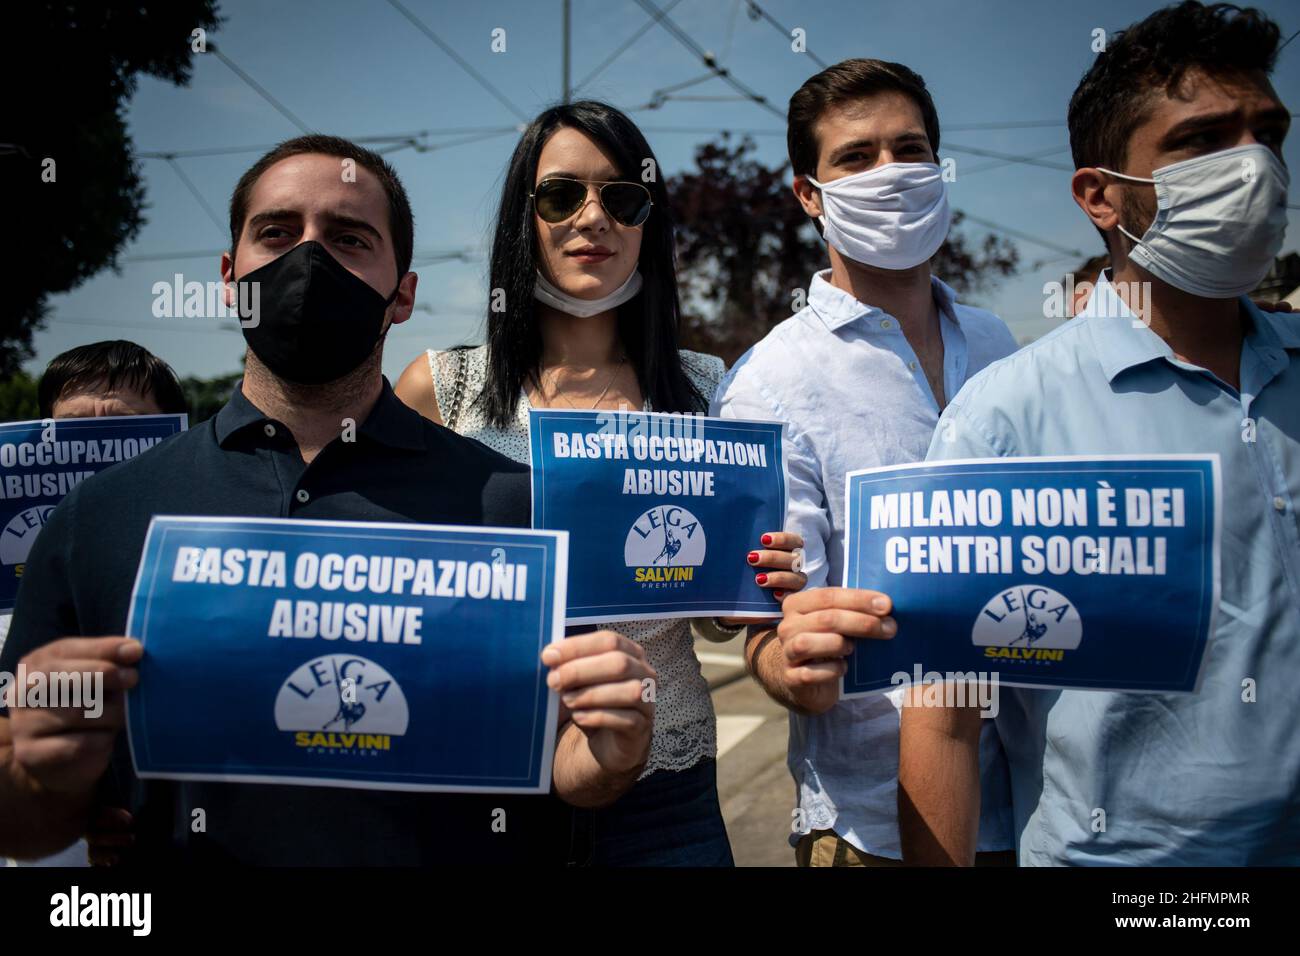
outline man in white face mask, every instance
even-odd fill
[[[1300,669],[1300,323],[1289,314],[1260,312],[1244,295],[1262,280],[1284,240],[1288,179],[1281,149],[1291,118],[1267,79],[1279,47],[1279,27],[1257,11],[1189,2],[1159,11],[1112,38],[1074,94],[1069,111],[1074,199],[1104,237],[1112,263],[1077,319],[982,373],[949,405],[929,453],[931,459],[1050,455],[1217,454],[1222,472],[1220,598],[1197,693],[1162,695],[1003,689],[997,725],[1009,760],[1020,864],[1181,865],[1300,865],[1300,697],[1291,691]],[[915,810],[902,821],[904,854],[919,860],[963,859],[974,836],[966,818],[980,791],[972,767],[979,721],[975,712],[908,709],[903,716],[901,786]],[[957,767],[940,785],[908,768]]]
[[[806,305],[740,359],[716,396],[712,413],[736,418],[777,419],[789,422],[789,527],[803,535],[808,590],[785,597],[780,627],[752,632],[746,645],[750,672],[768,693],[791,711],[789,763],[800,801],[793,840],[800,865],[891,866],[901,862],[897,807],[899,699],[896,695],[838,700],[845,657],[859,639],[908,639],[896,627],[887,595],[835,586],[843,580],[845,474],[853,469],[922,461],[942,409],[970,376],[1016,349],[1014,338],[995,315],[957,303],[953,290],[930,273],[930,261],[945,240],[950,223],[946,186],[936,159],[940,131],[934,105],[921,77],[900,64],[858,58],[840,63],[809,79],[790,101],[788,140],[796,197],[827,240],[830,268],[813,276]],[[1004,760],[990,721],[985,740],[986,789],[980,841],[981,863],[1013,863]]]

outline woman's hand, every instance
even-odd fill
[[[807,577],[802,572],[802,549],[804,542],[800,535],[790,532],[770,532],[761,536],[761,549],[747,553],[747,562],[756,572],[755,581],[760,586],[771,590],[775,599],[780,602],[789,594],[802,590],[807,582]]]
[[[807,578],[802,572],[802,554],[803,540],[800,535],[790,532],[769,532],[761,536],[759,549],[748,553],[746,560],[755,573],[755,581],[759,586],[770,590],[778,605],[790,594],[798,592],[806,586]],[[737,627],[755,622],[749,619],[731,618],[718,618],[719,622],[729,627]]]

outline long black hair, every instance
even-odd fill
[[[569,127],[587,134],[614,158],[621,178],[645,183],[653,199],[651,214],[643,225],[638,267],[644,280],[640,294],[618,308],[618,333],[642,392],[657,412],[692,412],[708,410],[706,400],[688,379],[678,354],[680,313],[674,254],[674,228],[658,163],[642,133],[626,115],[605,103],[581,101],[545,109],[525,130],[511,157],[500,201],[491,256],[489,309],[487,319],[488,371],[485,389],[479,398],[493,427],[507,428],[515,419],[521,387],[539,377],[542,343],[533,291],[540,258],[531,200],[540,154],[546,141],[558,128]],[[653,175],[648,182],[641,174],[645,160],[653,160]],[[499,299],[503,290],[505,309],[493,312],[492,306]]]

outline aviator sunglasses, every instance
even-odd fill
[[[539,218],[550,224],[560,223],[576,214],[587,201],[588,185],[599,185],[599,202],[611,218],[627,228],[641,226],[648,217],[653,203],[649,190],[639,183],[612,181],[583,181],[565,178],[548,178],[539,183],[530,195]]]

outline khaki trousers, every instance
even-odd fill
[[[854,867],[902,867],[902,861],[867,853],[858,849],[831,830],[815,830],[803,836],[796,847],[796,863],[801,867],[849,866]],[[976,866],[1016,866],[1015,851],[980,852],[976,856]]]

